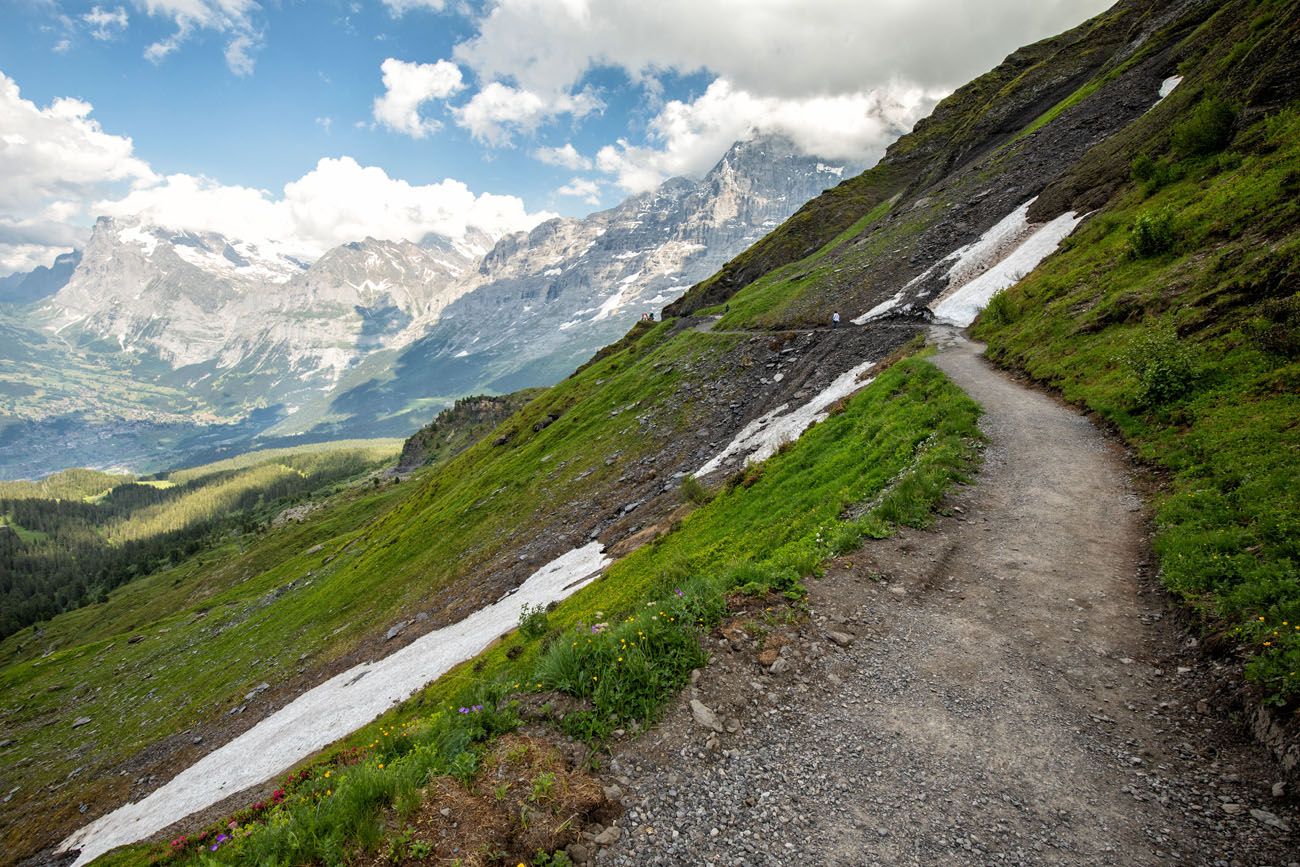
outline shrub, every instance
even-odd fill
[[[1181,156],[1202,156],[1216,153],[1224,149],[1232,139],[1236,112],[1230,103],[1220,97],[1208,97],[1197,104],[1184,119],[1175,125],[1172,137],[1173,152]]]
[[[1157,211],[1150,211],[1137,215],[1130,232],[1130,244],[1133,255],[1138,258],[1145,258],[1159,255],[1169,251],[1174,246],[1174,235],[1172,225],[1172,213],[1168,209]]]
[[[589,702],[592,709],[572,712],[561,723],[569,735],[592,740],[604,739],[621,722],[652,720],[664,703],[688,681],[690,671],[703,665],[707,658],[700,642],[700,631],[719,621],[726,604],[708,581],[694,580],[674,589],[663,601],[652,603],[639,613],[605,629],[574,629],[553,643],[539,661],[533,677],[534,682]]]
[[[1003,326],[1014,322],[1018,317],[1017,307],[1005,291],[997,293],[991,297],[982,314],[985,321],[996,326]]]
[[[686,475],[681,482],[681,491],[684,498],[688,501],[696,505],[702,506],[708,503],[712,498],[708,490],[692,475]]]
[[[1154,408],[1170,402],[1188,393],[1195,383],[1195,365],[1190,351],[1170,328],[1158,328],[1150,331],[1136,339],[1121,359],[1129,369],[1136,382],[1134,401],[1137,406]]]
[[[526,603],[521,607],[518,627],[518,631],[523,638],[531,640],[539,638],[546,634],[549,628],[549,620],[545,606],[538,604],[533,606]]]

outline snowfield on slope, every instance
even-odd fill
[[[138,802],[127,804],[71,834],[60,846],[61,851],[81,850],[74,864],[83,866],[113,848],[145,839],[177,821],[275,775],[306,756],[361,727],[459,663],[475,656],[501,635],[516,627],[523,605],[543,606],[566,597],[592,581],[610,562],[599,543],[595,542],[567,553],[535,571],[520,587],[456,623],[429,633],[383,659],[358,665],[313,688],[230,742],[211,753]]]
[[[774,454],[783,442],[796,440],[811,424],[826,419],[830,408],[835,402],[856,392],[870,383],[873,378],[858,379],[877,362],[868,360],[843,373],[826,388],[805,404],[786,413],[789,404],[784,404],[747,424],[724,450],[700,467],[695,473],[696,478],[704,476],[734,462],[735,456],[746,455],[745,464],[764,460]]]
[[[942,298],[930,305],[937,321],[964,327],[970,325],[994,295],[1016,284],[1057,248],[1063,239],[1072,233],[1082,219],[1075,211],[1067,212],[1036,228],[1027,222],[1027,213],[1033,199],[1022,205],[985,233],[978,241],[951,254],[957,261],[948,272],[950,288]]]

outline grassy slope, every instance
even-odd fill
[[[1170,488],[1159,504],[1157,546],[1165,584],[1219,625],[1230,627],[1255,655],[1248,671],[1277,702],[1300,695],[1300,398],[1300,204],[1300,113],[1294,107],[1257,118],[1238,132],[1226,152],[1206,155],[1180,153],[1172,141],[1203,95],[1197,86],[1213,79],[1213,67],[1179,95],[1183,102],[1149,121],[1144,152],[1157,162],[1156,180],[1128,185],[1032,276],[998,299],[977,325],[976,334],[990,343],[990,356],[1048,383],[1116,425],[1143,458],[1170,471]],[[1141,257],[1133,255],[1133,228],[1141,216],[1170,219],[1171,247],[1165,252]],[[1167,399],[1141,400],[1142,368],[1148,384],[1169,384]],[[1253,42],[1270,24],[1245,20],[1243,28]]]
[[[800,294],[825,291],[824,279],[831,268],[819,261],[835,250],[842,251],[886,211],[891,200],[901,194],[925,188],[953,168],[1000,145],[1098,71],[1110,52],[1129,41],[1133,22],[1145,15],[1146,0],[1121,0],[1116,7],[1068,32],[1019,49],[991,71],[973,80],[939,103],[930,116],[917,123],[912,132],[895,142],[876,166],[811,200],[786,222],[666,308],[668,315],[686,315],[717,307],[734,298],[733,313],[727,324],[765,327],[780,321],[787,325],[801,320],[797,312],[791,315]],[[736,294],[757,281],[762,281],[744,301]]]
[[[40,787],[61,779],[80,764],[89,773],[130,756],[150,742],[219,714],[259,681],[287,681],[302,664],[323,665],[344,655],[380,625],[422,606],[437,615],[463,616],[476,601],[469,590],[449,597],[438,592],[509,551],[522,532],[553,509],[609,482],[655,445],[625,408],[639,402],[642,413],[668,398],[680,382],[713,374],[711,362],[734,338],[685,332],[670,340],[667,323],[543,395],[499,430],[508,443],[482,442],[416,482],[356,496],[301,525],[276,530],[238,556],[229,547],[115,592],[107,605],[53,620],[46,636],[69,644],[44,659],[24,659],[13,638],[1,645],[0,658],[15,660],[0,673],[4,731],[17,742],[5,750],[6,761],[27,762],[28,783],[10,805],[19,819],[24,809],[47,809]],[[98,778],[86,797],[121,797],[130,781]],[[686,402],[666,421],[689,427],[702,410]],[[71,751],[90,731],[95,745],[91,758]],[[90,716],[94,724],[74,734],[69,727],[73,716]],[[552,413],[561,418],[538,433],[532,426]],[[128,645],[126,630],[146,635],[146,640]],[[662,425],[659,442],[672,435],[671,424]]]
[[[559,689],[594,702],[594,713],[573,715],[568,723],[585,736],[600,738],[617,725],[653,716],[654,708],[683,684],[690,668],[701,663],[688,651],[695,641],[691,624],[669,626],[645,608],[647,600],[660,600],[658,614],[701,611],[691,600],[714,599],[741,585],[797,591],[798,580],[815,573],[824,559],[855,547],[864,536],[887,535],[889,521],[923,525],[945,486],[968,475],[978,452],[977,407],[927,362],[912,358],[894,366],[836,413],[749,475],[749,484],[730,487],[684,519],[674,531],[614,564],[602,578],[548,613],[545,636],[516,633],[363,730],[308,768],[300,792],[270,817],[248,824],[218,856],[219,863],[292,863],[325,858],[355,846],[377,844],[382,808],[413,796],[428,775],[475,767],[459,753],[479,754],[484,748],[453,734],[481,724],[453,713],[455,707],[530,688]],[[151,857],[149,848],[132,848],[111,857],[108,863],[137,864]],[[599,620],[623,624],[606,639],[593,641],[584,626]],[[844,520],[846,508],[866,501],[874,506],[862,518]],[[340,769],[336,759],[354,749],[361,749],[360,763]],[[640,629],[651,632],[639,648],[614,643],[625,632],[633,645]],[[684,604],[673,598],[677,587],[686,588]],[[475,739],[493,733],[474,730]]]

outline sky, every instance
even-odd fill
[[[1019,46],[1070,28],[1109,6],[1107,0],[269,0],[109,0],[0,0],[0,275],[31,269],[85,243],[96,216],[139,216],[170,228],[217,232],[310,259],[339,243],[366,237],[418,240],[431,231],[455,238],[474,226],[499,236],[557,215],[585,215],[678,175],[701,176],[737,140],[758,132],[784,133],[809,155],[869,165],[947,93],[994,65]]]

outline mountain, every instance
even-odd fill
[[[471,281],[475,287],[448,304],[429,330],[391,360],[380,374],[329,395],[329,413],[349,418],[334,433],[388,434],[408,429],[407,415],[426,413],[427,400],[480,392],[501,393],[555,382],[623,333],[643,314],[653,314],[771,230],[803,202],[858,170],[851,166],[832,166],[800,154],[788,139],[767,135],[733,145],[712,170],[698,181],[675,177],[651,192],[632,197],[615,208],[580,219],[555,219],[501,240],[483,259]]]
[[[213,233],[174,231],[137,218],[100,218],[80,259],[57,265],[71,275],[38,305],[10,315],[5,322],[44,352],[42,364],[19,370],[15,359],[0,359],[0,372],[25,391],[0,421],[23,424],[20,435],[44,443],[0,470],[32,475],[62,467],[70,451],[81,461],[146,469],[194,456],[216,443],[252,442],[408,434],[461,395],[553,383],[623,332],[639,316],[662,306],[769,231],[803,202],[856,170],[803,156],[783,137],[762,136],[734,145],[702,180],[676,179],[591,217],[554,219],[531,230],[496,239],[475,228],[456,240],[432,234],[417,243],[368,238],[331,249],[311,264],[284,253]],[[140,383],[133,398],[102,401],[52,372],[83,367],[113,370]],[[116,455],[100,430],[119,430],[123,421],[135,425],[135,438]],[[184,396],[206,426],[185,433],[172,395]],[[147,424],[166,423],[166,447],[149,457]],[[27,298],[52,279],[34,274],[21,280]]]
[[[952,776],[933,747],[955,748],[979,789],[964,827],[1006,823],[1017,832],[968,841],[992,861],[1051,863],[1024,844],[1048,833],[1073,853],[1081,839],[1105,861],[1120,839],[1160,860],[1204,862],[1230,851],[1253,863],[1287,863],[1294,851],[1287,800],[1261,794],[1300,767],[1300,513],[1296,397],[1300,360],[1300,2],[1125,0],[1076,29],[1024,48],[948,97],[876,166],[829,190],[670,305],[664,322],[640,324],[475,440],[492,408],[463,404],[421,438],[450,458],[403,478],[338,492],[296,524],[212,542],[214,547],[0,643],[7,810],[0,815],[5,853],[82,849],[82,862],[124,843],[113,864],[196,863],[217,848],[224,862],[318,863],[357,849],[415,859],[489,850],[525,860],[561,844],[681,846],[662,860],[691,861],[701,841],[768,840],[741,808],[723,836],[695,823],[696,839],[641,832],[672,824],[680,798],[643,799],[673,773],[716,798],[720,770],[739,781],[791,725],[804,743],[854,743],[841,726],[852,720],[905,768],[879,800],[907,800],[918,775]],[[537,786],[543,753],[570,754],[585,767],[614,768],[645,823],[615,825],[592,780],[593,804],[554,810],[571,836],[525,847],[564,784]],[[990,354],[957,361],[990,382],[987,462],[1004,483],[992,490],[975,470],[978,407],[919,350],[937,319],[970,319]],[[840,854],[886,844],[841,809],[844,793],[830,785],[821,815]],[[1050,460],[1073,448],[1111,479],[1087,502]],[[1080,790],[1043,771],[1043,755],[1061,760],[1114,822],[1086,828],[1074,820]],[[824,672],[894,656],[887,690],[867,693]],[[957,743],[897,715],[897,685],[911,689],[916,714],[936,713],[970,736]],[[991,361],[1096,414],[1119,442],[1107,443],[1086,419],[997,374]],[[878,544],[900,525],[927,525],[947,485],[968,482],[944,522]],[[1030,719],[993,754],[964,747],[1009,719]],[[1007,673],[974,701],[947,702],[994,661]],[[768,799],[804,817],[808,789],[785,784]],[[953,819],[942,803],[924,816],[921,834],[949,834]],[[848,601],[833,618],[816,606],[842,590]],[[139,842],[175,824],[176,846]],[[966,505],[995,500],[1002,525]],[[1257,754],[1238,750],[1246,728],[1263,742]],[[800,753],[804,765],[857,759]],[[928,689],[937,665],[952,696]],[[851,687],[865,706],[845,710],[842,691]],[[1132,798],[1138,777],[1161,797]],[[1019,713],[1026,693],[1044,713]]]
[[[0,304],[24,305],[38,301],[59,291],[71,278],[81,259],[81,251],[75,251],[58,255],[51,266],[39,266],[32,271],[16,273],[0,279]]]

